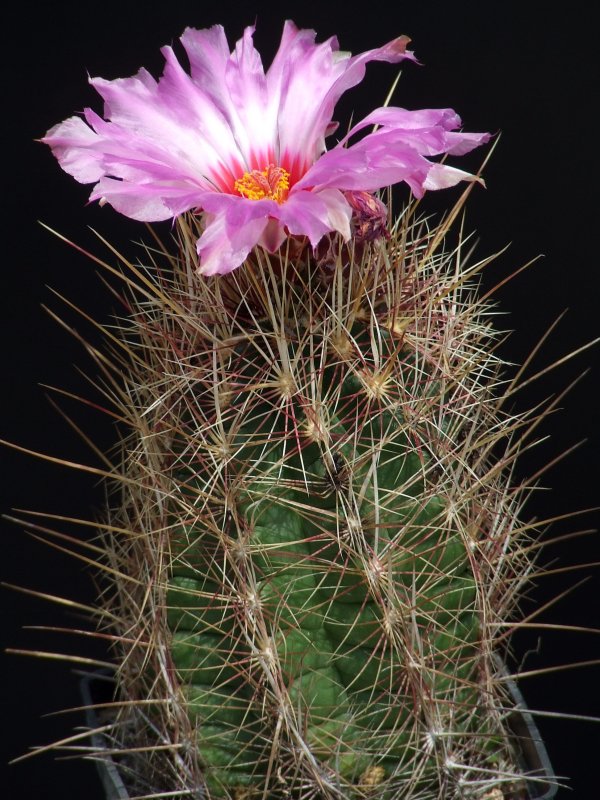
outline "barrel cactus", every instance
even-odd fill
[[[118,714],[111,735],[130,796],[290,800],[481,798],[499,800],[529,796],[532,784],[509,722],[513,705],[501,663],[504,623],[516,619],[518,595],[528,576],[530,526],[520,520],[525,490],[510,478],[526,419],[503,409],[502,370],[489,304],[477,295],[477,275],[485,263],[469,263],[452,225],[478,179],[432,157],[463,154],[488,140],[488,135],[459,132],[460,120],[452,110],[378,108],[326,151],[334,104],[345,90],[361,81],[368,60],[413,60],[406,36],[354,58],[287,22],[278,54],[265,74],[248,28],[231,55],[221,27],[183,33],[192,75],[182,69],[170,48],[165,48],[166,70],[158,83],[144,70],[131,79],[91,81],[105,100],[105,119],[89,109],[51,129],[45,138],[64,169],[81,182],[95,184],[91,197],[141,221],[176,220],[168,244],[153,239],[139,265],[121,260],[120,293],[126,313],[106,326],[113,358],[101,362],[124,434],[102,542],[101,565],[107,581],[102,596],[113,636]],[[465,190],[442,223],[422,218],[417,198],[464,181]],[[394,217],[376,192],[403,181],[416,197]]]

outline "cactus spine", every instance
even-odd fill
[[[105,543],[106,601],[118,643],[115,653],[121,711],[114,730],[121,748],[133,756],[123,763],[134,796],[293,800],[480,798],[524,797],[523,768],[506,722],[510,705],[496,658],[504,623],[514,619],[519,592],[529,572],[529,526],[519,521],[525,488],[511,483],[511,470],[527,420],[503,411],[503,378],[489,306],[477,298],[476,277],[483,264],[465,264],[461,242],[449,244],[451,224],[469,192],[468,188],[447,220],[431,228],[408,206],[392,226],[390,238],[345,245],[334,236],[315,253],[301,240],[289,239],[274,257],[257,248],[239,271],[207,279],[194,274],[199,217],[179,218],[176,250],[148,251],[145,269],[124,267],[126,316],[120,320],[112,368],[105,368],[125,431]]]

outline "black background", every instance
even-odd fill
[[[593,339],[598,332],[598,81],[596,28],[586,5],[572,2],[560,17],[538,3],[391,3],[332,4],[308,1],[284,4],[172,2],[153,5],[125,0],[119,3],[14,4],[5,14],[4,127],[9,136],[4,146],[2,269],[3,304],[1,436],[22,446],[97,467],[101,463],[48,403],[41,382],[89,397],[95,394],[79,370],[97,373],[81,346],[43,312],[39,304],[48,304],[94,340],[94,334],[54,296],[49,286],[99,319],[107,320],[112,306],[90,262],[38,226],[38,219],[99,254],[103,252],[89,225],[123,248],[142,235],[141,225],[119,217],[114,211],[85,205],[88,191],[61,171],[47,149],[35,142],[50,126],[88,105],[101,110],[85,73],[111,78],[131,75],[143,64],[158,76],[163,62],[157,48],[176,39],[185,27],[224,23],[231,43],[256,19],[256,42],[267,64],[276,47],[284,18],[317,30],[319,40],[337,33],[342,48],[359,53],[406,32],[423,66],[406,65],[393,103],[410,108],[452,106],[462,115],[466,130],[503,132],[486,172],[487,190],[476,188],[468,207],[467,228],[478,231],[480,256],[511,245],[486,272],[487,288],[542,252],[543,258],[499,291],[500,326],[516,331],[501,349],[507,360],[521,362],[548,327],[565,308],[569,310],[535,361],[539,368]],[[588,442],[546,474],[527,512],[542,519],[598,504],[598,351],[592,350],[532,385],[518,400],[524,407],[559,391],[589,366],[595,367],[560,404],[561,409],[539,432],[550,438],[522,460],[519,474],[529,475],[580,440]],[[82,720],[76,715],[41,717],[79,703],[76,678],[69,663],[2,655],[4,762],[34,746],[68,735]],[[3,452],[1,511],[19,507],[86,518],[102,505],[102,490],[94,478],[8,450]],[[2,527],[2,579],[30,589],[92,603],[95,589],[85,566],[31,539],[16,525]],[[23,630],[23,625],[86,625],[77,612],[5,589],[1,592],[3,646],[103,656],[103,647],[65,634]],[[6,798],[101,798],[100,787],[91,765],[44,756],[5,768],[1,788]],[[597,793],[599,726],[544,717],[538,721],[557,773],[570,778],[571,793],[561,789],[559,797],[589,798]],[[575,714],[599,714],[599,667],[590,666],[524,680],[521,687],[531,708]],[[539,580],[531,593],[533,604],[544,605],[588,575],[589,581],[543,612],[538,621],[598,627],[600,588],[597,571],[584,569]],[[589,634],[530,630],[514,640],[519,656],[537,647],[525,660],[526,671],[600,657],[599,639]],[[356,120],[381,103],[396,72],[392,66],[373,64],[364,83],[344,98],[335,115],[344,125],[353,109]],[[599,560],[598,536],[590,535],[548,548],[543,560],[562,567]],[[61,404],[105,451],[116,438],[111,423],[91,408],[63,400]],[[597,512],[554,525],[552,535],[598,526]],[[457,194],[428,199],[430,209],[443,209]],[[462,163],[476,169],[481,153]]]

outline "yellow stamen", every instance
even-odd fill
[[[254,170],[244,173],[243,177],[237,180],[234,185],[235,190],[244,197],[251,200],[271,199],[279,203],[285,202],[289,188],[289,173],[283,168],[269,164],[265,170]]]

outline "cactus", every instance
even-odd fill
[[[410,208],[397,221],[385,246],[340,248],[321,259],[309,251],[258,254],[232,275],[199,282],[190,270],[195,218],[180,219],[178,255],[141,296],[126,303],[135,313],[121,324],[129,368],[120,363],[121,413],[132,429],[123,446],[123,480],[107,548],[116,580],[110,609],[117,609],[121,690],[129,701],[155,700],[154,715],[127,715],[133,743],[159,747],[173,736],[146,791],[205,788],[209,798],[382,798],[480,796],[497,786],[511,797],[521,773],[505,722],[506,702],[494,657],[499,622],[513,618],[517,584],[527,575],[527,527],[517,522],[522,491],[506,481],[516,446],[510,442],[524,420],[503,415],[494,392],[501,364],[492,352],[495,335],[469,281],[480,266],[464,267],[459,252],[444,249],[445,226],[429,229],[415,221]]]
[[[513,465],[534,415],[504,409],[508,394],[489,302],[477,295],[477,277],[487,260],[470,264],[453,226],[477,178],[428,157],[464,153],[487,140],[486,134],[458,133],[455,112],[378,109],[324,155],[322,144],[336,99],[362,77],[366,61],[412,59],[405,37],[356,58],[341,58],[332,41],[316,47],[310,33],[288,24],[266,86],[279,100],[278,153],[262,137],[242,164],[228,159],[228,134],[242,153],[255,118],[236,105],[234,113],[211,83],[205,50],[219,63],[220,28],[183,34],[193,72],[190,80],[166,48],[167,70],[158,85],[146,72],[125,81],[92,81],[107,101],[107,122],[89,111],[54,128],[45,138],[64,168],[82,182],[98,182],[91,196],[141,220],[176,219],[172,241],[147,247],[140,266],[120,257],[118,294],[127,313],[105,327],[112,358],[97,358],[123,433],[119,458],[110,472],[111,496],[97,563],[105,578],[102,618],[114,643],[118,711],[111,736],[131,797],[191,797],[209,800],[394,800],[462,797],[498,800],[527,797],[533,785],[508,722],[513,706],[501,665],[506,623],[518,620],[518,601],[530,571],[532,527],[521,516],[527,488],[511,478]],[[329,80],[313,111],[303,109],[304,152],[292,154],[297,111],[276,80],[286,74],[292,92],[298,53],[317,59]],[[422,217],[415,199],[393,218],[374,191],[404,180],[416,195],[470,181],[449,214],[439,224]],[[226,64],[244,77],[252,62],[251,29]],[[204,131],[206,151],[187,152],[190,118],[219,130]],[[216,168],[206,154],[219,144],[225,154]],[[380,127],[354,145],[349,139],[368,125]],[[167,94],[177,88],[182,105],[168,106]],[[128,96],[143,124],[131,122]],[[202,178],[189,178],[202,161]]]

